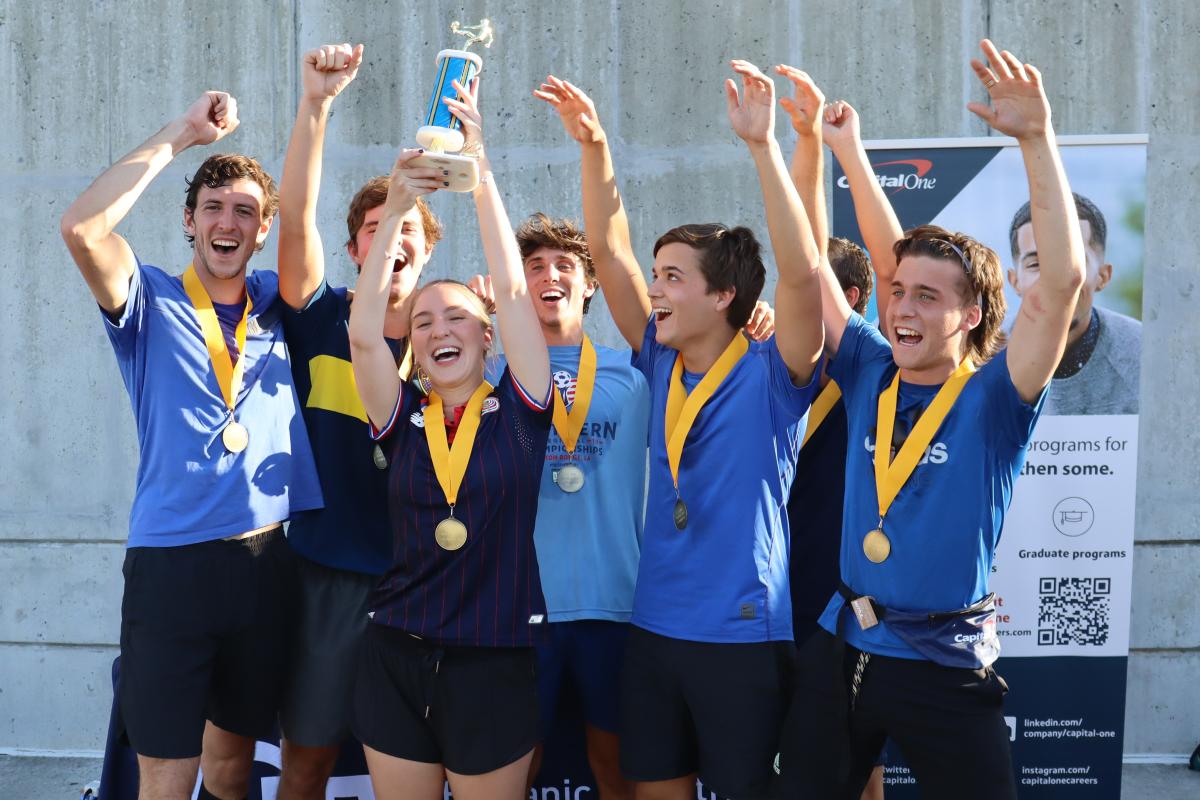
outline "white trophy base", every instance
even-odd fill
[[[455,192],[471,192],[479,183],[479,171],[477,159],[469,156],[447,153],[427,152],[409,161],[410,166],[437,168],[445,171],[450,174],[440,177],[442,181],[449,184],[444,190]]]
[[[461,150],[465,142],[462,131],[444,127],[427,125],[419,127],[415,138],[419,145],[428,151],[456,153]]]

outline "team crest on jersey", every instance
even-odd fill
[[[566,405],[571,406],[574,400],[577,382],[576,378],[566,371],[557,371],[552,376],[555,385],[562,395]]]
[[[415,426],[419,428],[424,428],[424,416],[422,411],[417,411],[410,415],[410,422]]]
[[[499,410],[500,406],[500,403],[498,399],[493,397],[488,397],[483,402],[481,412],[483,414],[488,414]]]

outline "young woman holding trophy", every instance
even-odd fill
[[[551,424],[549,355],[526,283],[521,257],[482,148],[476,80],[469,90],[455,80],[460,99],[442,100],[463,126],[468,152],[478,150],[480,181],[473,191],[485,254],[496,297],[497,325],[509,365],[494,387],[484,380],[485,361],[494,335],[484,304],[463,284],[443,279],[426,284],[413,297],[410,339],[415,359],[431,387],[428,397],[402,382],[383,334],[385,307],[393,270],[403,273],[413,254],[405,252],[400,221],[420,196],[451,186],[446,169],[415,164],[425,151],[404,150],[393,170],[384,212],[359,278],[349,328],[354,373],[363,404],[390,463],[389,500],[394,537],[394,561],[371,600],[372,619],[362,653],[354,697],[353,730],[364,746],[376,798],[441,798],[446,778],[456,798],[518,798],[524,793],[531,752],[538,735],[533,643],[540,637],[546,616],[532,537],[545,449]]]

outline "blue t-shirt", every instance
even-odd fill
[[[941,612],[965,608],[987,595],[989,577],[1004,518],[1046,391],[1033,406],[1022,401],[1011,379],[1004,350],[986,363],[968,380],[925,455],[888,510],[883,527],[892,545],[890,556],[881,565],[870,562],[863,553],[862,539],[877,526],[879,514],[873,463],[878,400],[897,372],[890,345],[880,332],[856,314],[851,317],[829,371],[842,390],[849,423],[841,566],[842,580],[858,594],[870,595],[886,607],[915,612]],[[848,611],[841,627],[849,643],[868,653],[915,659],[922,658],[882,623],[863,632]],[[900,382],[893,445],[897,448],[941,387]],[[844,600],[835,594],[822,616],[820,625],[834,633]]]
[[[467,526],[467,541],[459,550],[444,550],[435,542],[435,527],[449,516],[447,499],[436,477],[424,429],[425,397],[410,385],[403,385],[390,423],[378,433],[389,459],[389,503],[394,549],[389,569],[370,600],[374,624],[384,624],[442,644],[516,648],[535,644],[545,627],[545,610],[533,537],[541,475],[552,416],[545,398],[530,399],[506,370],[484,403],[474,443],[458,493],[454,517]]]
[[[197,316],[179,277],[169,275],[157,267],[139,264],[132,275],[125,311],[116,320],[102,312],[136,419],[140,457],[130,521],[129,546],[179,546],[228,537],[288,518],[297,511],[321,507],[322,499],[308,439],[292,383],[288,352],[284,342],[275,272],[261,270],[247,277],[246,290],[253,304],[245,345],[243,385],[235,403],[237,420],[249,431],[248,447],[240,454],[226,451],[220,434],[230,417],[209,356]]]
[[[293,517],[287,536],[291,545],[302,556],[328,567],[379,576],[385,572],[391,559],[391,532],[387,516],[387,468],[376,464],[374,440],[354,379],[348,336],[350,305],[346,288],[332,288],[324,281],[303,310],[285,309],[283,317],[296,388],[315,457],[325,503],[323,509],[304,512]],[[390,342],[395,352],[402,344]]]
[[[667,459],[665,432],[665,414],[670,378],[677,351],[656,342],[656,323],[652,316],[634,363],[646,376],[651,390],[649,437],[649,486],[642,553],[631,622],[649,631],[678,639],[712,642],[756,642],[793,639],[788,579],[790,539],[786,503],[791,486],[806,414],[819,382],[816,374],[805,387],[795,387],[773,337],[764,343],[753,343],[699,413],[687,437],[680,462],[679,490],[688,510],[688,526],[681,532],[672,523],[676,494]],[[683,381],[689,393],[703,376],[684,373]]]
[[[550,622],[585,620],[628,621],[632,612],[645,502],[646,454],[649,391],[645,376],[629,364],[629,352],[596,345],[597,375],[588,415],[571,460],[557,431],[551,428],[542,477],[535,538],[545,599]],[[573,406],[581,346],[549,346],[554,383],[566,398],[568,410]],[[572,462],[585,473],[585,485],[578,493],[567,494],[555,485],[557,469]],[[505,369],[503,357],[496,361],[495,373]]]

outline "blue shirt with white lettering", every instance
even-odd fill
[[[197,316],[180,280],[156,267],[139,263],[131,278],[126,306],[117,318],[101,312],[135,414],[140,454],[127,546],[178,546],[223,538],[287,519],[293,512],[321,507],[322,499],[308,439],[295,395],[280,315],[276,274],[260,270],[246,277],[246,289],[252,305],[245,344],[243,384],[235,402],[236,419],[248,430],[248,446],[239,454],[225,449],[220,432],[231,419],[210,359]]]
[[[850,320],[828,372],[842,389],[849,425],[841,566],[842,580],[856,593],[873,597],[885,607],[918,612],[956,611],[986,596],[990,573],[1005,514],[1046,392],[1032,405],[1021,400],[1009,374],[1005,350],[987,362],[970,378],[913,473],[894,500],[882,526],[892,545],[890,556],[878,565],[867,560],[862,541],[879,519],[873,463],[878,400],[897,372],[890,345],[881,332],[855,313]],[[923,658],[882,623],[863,632],[847,608],[840,625],[849,643],[868,653],[914,659]],[[892,445],[896,450],[941,387],[900,382]],[[822,616],[820,625],[834,633],[845,601],[835,593]]]
[[[808,409],[819,382],[816,374],[804,387],[795,387],[773,337],[764,343],[753,343],[699,413],[687,437],[680,462],[679,491],[688,508],[687,527],[677,531],[672,517],[676,494],[666,455],[665,412],[670,379],[677,351],[656,342],[656,323],[652,316],[634,363],[646,376],[651,390],[649,437],[649,486],[642,553],[631,622],[659,635],[692,641],[744,643],[793,639],[788,577],[790,538],[786,506]],[[689,393],[703,376],[684,373],[683,381]]]
[[[592,401],[572,459],[555,428],[550,433],[542,478],[535,536],[543,590],[550,622],[585,620],[628,621],[632,610],[640,547],[645,497],[647,423],[649,411],[649,391],[645,376],[629,364],[629,352],[596,345],[597,371]],[[567,400],[567,409],[573,408],[581,346],[549,346],[554,384]],[[570,462],[584,471],[585,483],[581,490],[571,495],[557,486],[557,471]],[[506,362],[500,357],[492,370],[501,373]]]

